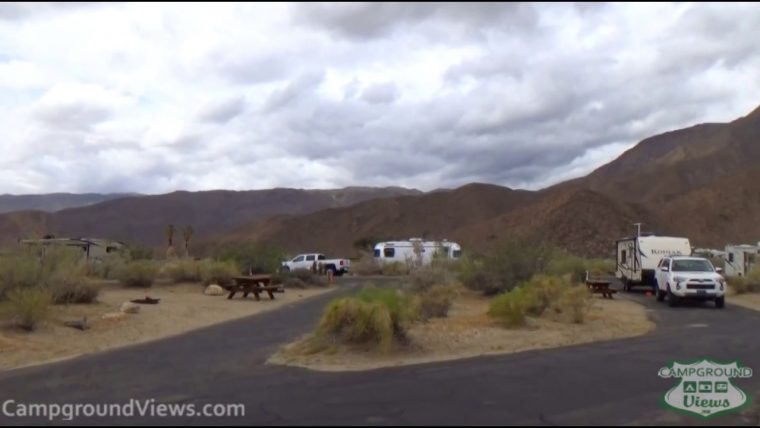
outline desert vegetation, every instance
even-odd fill
[[[756,293],[760,292],[760,269],[755,268],[747,276],[743,277],[732,277],[728,278],[728,282],[729,288],[733,293],[738,295],[750,293]]]

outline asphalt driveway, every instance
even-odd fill
[[[672,361],[710,357],[717,360],[738,360],[754,369],[760,367],[760,342],[756,338],[760,323],[760,313],[728,305],[725,310],[716,310],[710,304],[672,309],[640,294],[618,296],[638,300],[647,306],[659,330],[644,337],[556,349],[352,373],[320,373],[297,368],[263,365],[267,358],[278,346],[312,329],[332,293],[278,310],[196,331],[168,339],[48,365],[0,373],[0,405],[8,399],[20,403],[123,403],[131,399],[180,404],[245,403],[245,416],[214,420],[199,417],[139,418],[83,418],[70,422],[56,420],[57,424],[137,424],[148,423],[177,425],[214,424],[262,425],[279,424],[320,425],[351,424],[531,424],[593,424],[702,423],[694,418],[676,415],[658,407],[663,395],[675,382],[658,378],[658,369]],[[0,425],[47,423],[43,418],[9,418],[0,414]],[[760,377],[734,382],[748,393],[760,391]],[[711,423],[752,423],[757,421],[740,416],[730,416]],[[357,281],[346,279],[345,288],[360,286]]]

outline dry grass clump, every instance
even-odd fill
[[[117,276],[119,281],[124,287],[137,288],[151,288],[158,274],[158,268],[154,262],[149,260],[139,260],[127,263],[121,268]]]
[[[549,316],[558,321],[574,323],[583,323],[589,308],[591,295],[586,288],[573,282],[568,275],[563,277],[541,275],[536,275],[531,280],[524,283],[512,291],[505,293],[493,299],[488,314],[501,322],[507,327],[517,327],[525,325],[528,316]]]
[[[5,316],[9,318],[15,327],[28,331],[33,331],[44,321],[49,317],[49,309],[53,302],[53,298],[52,294],[49,290],[39,287],[33,288],[20,288],[14,289],[7,293],[7,299],[2,306],[2,311]]]

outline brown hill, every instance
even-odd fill
[[[666,133],[646,139],[616,159],[585,177],[556,185],[538,192],[523,192],[492,186],[476,185],[414,197],[384,200],[297,217],[280,217],[242,227],[222,240],[258,240],[280,245],[292,251],[318,250],[350,255],[354,252],[353,242],[362,238],[407,238],[413,236],[456,239],[472,249],[484,248],[508,235],[520,235],[547,240],[567,249],[584,254],[607,255],[615,239],[633,233],[632,223],[643,222],[646,230],[658,233],[689,236],[695,245],[721,247],[728,242],[754,242],[760,239],[760,107],[751,114],[727,124],[705,124]]]
[[[193,225],[197,237],[224,233],[242,225],[267,217],[280,214],[305,214],[328,208],[353,204],[375,198],[419,194],[419,191],[400,188],[363,188],[355,187],[335,190],[314,190],[280,189],[249,191],[231,191],[175,192],[170,194],[121,198],[89,206],[69,209],[50,214],[38,212],[20,212],[0,215],[0,244],[8,245],[16,242],[19,237],[38,236],[47,233],[63,236],[85,236],[102,237],[159,246],[164,240],[164,230],[167,224],[174,224],[178,226]]]
[[[255,240],[274,244],[293,252],[304,251],[320,251],[335,254],[356,255],[355,242],[362,240],[420,237],[438,239],[452,237],[451,232],[466,226],[478,224],[533,202],[538,194],[534,192],[514,190],[503,187],[485,184],[471,184],[454,190],[442,191],[416,196],[407,196],[374,200],[348,207],[326,210],[303,216],[277,217],[246,226],[226,235],[221,241],[228,242]]]

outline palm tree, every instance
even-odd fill
[[[175,231],[175,228],[173,224],[168,224],[165,231],[168,243],[168,247],[169,249],[173,248],[173,239]]]
[[[185,252],[186,256],[189,256],[189,242],[193,236],[194,230],[192,226],[188,225],[183,230],[183,235],[185,248]]]

